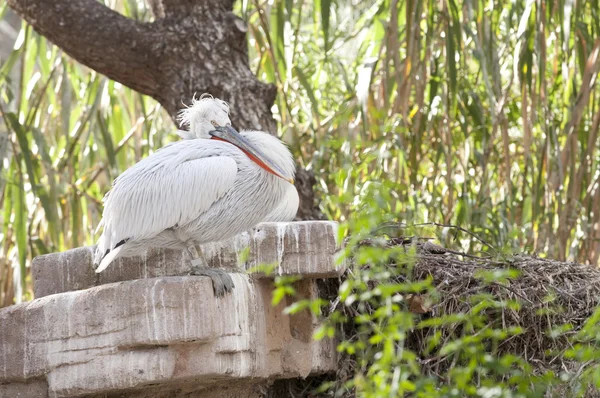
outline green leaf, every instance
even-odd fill
[[[20,124],[17,116],[13,113],[4,114],[17,138],[26,167],[27,172],[29,176],[29,181],[32,186],[36,186],[37,182],[36,175],[34,171],[33,161],[34,157],[30,149],[29,142],[24,127]]]
[[[304,73],[300,68],[296,67],[294,69],[301,85],[305,89],[310,101],[311,107],[315,115],[319,115],[318,106],[319,102],[316,98],[312,87]]]
[[[17,188],[12,191],[13,196],[12,201],[14,204],[14,231],[16,238],[20,271],[20,282],[23,289],[27,288],[25,283],[27,272],[26,266],[27,254],[27,221],[28,217],[27,210],[27,206],[25,200],[25,190],[22,175],[19,175],[17,182],[18,183]]]
[[[456,114],[457,84],[457,70],[456,57],[458,49],[457,46],[460,42],[460,37],[461,33],[460,26],[460,22],[458,16],[458,11],[455,0],[448,0],[448,8],[450,11],[451,18],[446,25],[446,58],[448,66],[449,80],[450,86],[449,84],[450,105],[449,110],[451,115]]]
[[[331,0],[316,0],[315,3],[320,9],[322,29],[323,33],[324,41],[324,50],[326,54],[330,47],[329,37],[330,21],[331,4]]]

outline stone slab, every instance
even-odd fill
[[[238,235],[228,240],[206,244],[200,247],[209,265],[213,267],[236,268],[243,270],[252,270],[262,265],[270,265],[275,275],[295,275],[300,274],[305,278],[318,278],[335,277],[343,273],[343,264],[337,264],[337,254],[339,247],[337,240],[337,223],[326,221],[306,221],[283,223],[263,223],[251,230]],[[32,264],[32,274],[35,297],[39,298],[52,294],[78,290],[113,282],[165,276],[184,275],[189,272],[190,264],[186,253],[176,250],[151,249],[143,256],[116,260],[102,273],[96,274],[91,266],[94,247],[90,246],[37,257]],[[262,272],[257,272],[256,276],[267,276]]]
[[[50,397],[77,397],[99,394],[128,393],[186,385],[219,388],[237,382],[308,376],[335,370],[337,360],[334,342],[329,340],[316,342],[309,337],[319,325],[317,319],[308,313],[290,316],[283,314],[284,302],[276,307],[271,306],[273,283],[270,279],[255,280],[244,274],[233,274],[235,286],[234,292],[222,298],[214,298],[210,278],[194,276],[152,278],[113,283],[84,290],[55,294],[0,310],[0,392],[23,391],[30,386],[46,391]],[[315,280],[306,279],[295,284],[302,297],[314,298],[317,293]]]
[[[48,397],[48,386],[46,380],[36,380],[25,383],[18,383],[0,384],[0,398],[44,398]]]

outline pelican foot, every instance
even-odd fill
[[[234,287],[233,279],[231,277],[225,270],[217,268],[213,268],[202,266],[198,266],[192,263],[192,267],[189,274],[197,276],[207,276],[211,278],[213,285],[214,293],[216,297],[222,297],[227,293],[231,293]]]

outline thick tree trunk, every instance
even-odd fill
[[[141,93],[155,98],[169,113],[174,120],[180,108],[194,96],[207,92],[230,103],[232,120],[236,128],[257,129],[274,133],[277,126],[270,111],[276,96],[276,86],[259,82],[249,68],[246,39],[247,26],[243,20],[233,14],[233,0],[149,0],[157,20],[151,23],[143,23],[124,17],[94,0],[8,0],[8,4],[38,32],[46,37],[79,62]],[[300,219],[322,218],[315,208],[312,188],[314,179],[309,172],[301,171],[297,177],[301,206]]]

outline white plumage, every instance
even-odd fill
[[[288,184],[283,198],[274,210],[265,217],[261,222],[279,222],[292,221],[296,216],[299,205],[299,196],[295,186],[292,184]],[[182,116],[185,116],[185,119],[193,119],[194,117],[198,118],[199,123],[205,123],[204,128],[210,128],[213,126],[206,123],[206,117],[198,115],[191,111],[194,109],[193,106],[182,111]],[[191,129],[187,131],[183,130],[176,131],[178,135],[185,140],[200,138],[206,138],[204,137],[200,137]],[[228,111],[228,107],[226,103],[222,101],[216,100],[223,108],[221,109]],[[242,129],[240,133],[243,137],[248,132]],[[219,116],[213,111],[211,112],[212,116]]]
[[[106,196],[102,222],[103,232],[99,239],[93,263],[100,264],[95,272],[102,272],[115,258],[141,255],[148,247],[162,247],[184,249],[203,243],[222,240],[249,229],[270,217],[272,213],[281,220],[296,212],[297,204],[289,204],[283,200],[298,195],[291,182],[295,172],[294,161],[287,147],[277,138],[260,131],[244,131],[239,134],[229,127],[230,123],[227,104],[211,97],[197,100],[181,113],[182,124],[189,124],[190,131],[178,133],[187,139],[167,145],[124,172],[114,181],[112,189]],[[233,143],[223,142],[230,137]]]
[[[279,222],[292,221],[296,216],[298,211],[299,203],[299,196],[297,190],[295,186],[289,183],[286,187],[284,196],[275,209],[265,217],[266,218],[261,221],[266,222]]]

